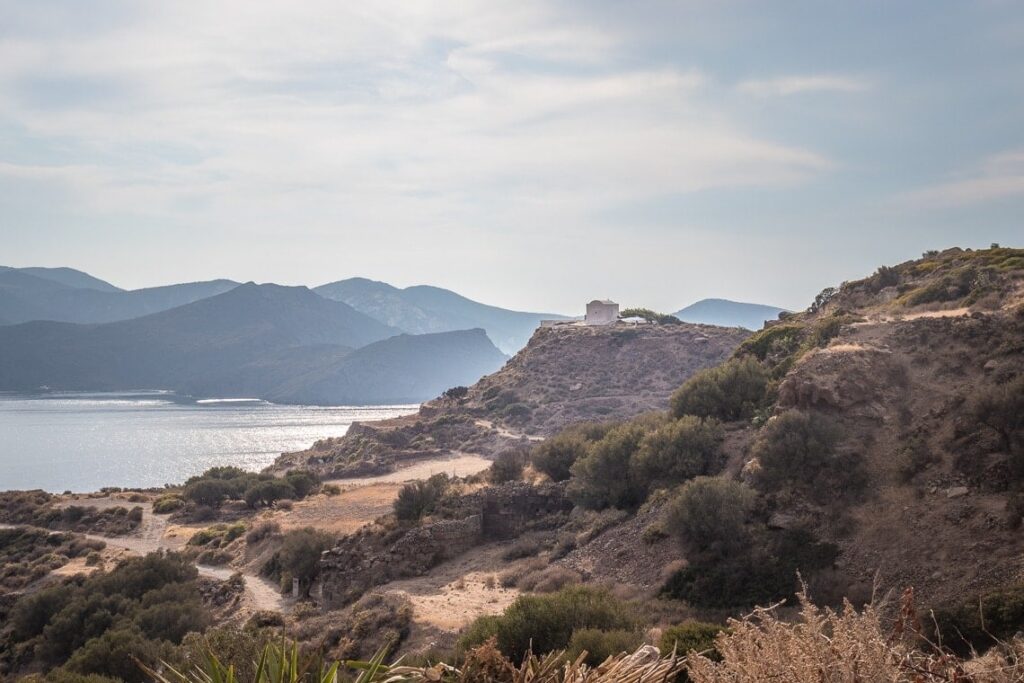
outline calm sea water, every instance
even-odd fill
[[[317,439],[343,435],[353,421],[379,420],[411,412],[418,406],[338,407],[286,406],[251,400],[192,401],[162,391],[125,394],[80,393],[35,395],[0,394],[0,490],[39,488],[54,492],[64,491],[87,492],[106,486],[150,487],[179,482],[214,465],[234,465],[250,470],[259,470],[272,462],[279,453],[307,448]]]

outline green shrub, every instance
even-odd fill
[[[677,325],[682,324],[682,321],[674,315],[658,313],[648,308],[628,308],[620,311],[620,317],[626,318],[631,317],[640,317],[653,322],[663,325]]]
[[[566,653],[568,660],[574,661],[584,652],[588,653],[583,661],[590,666],[596,667],[610,657],[625,653],[633,653],[643,642],[642,634],[637,631],[620,629],[610,630],[603,630],[591,628],[577,629],[572,633]]]
[[[287,472],[284,478],[294,491],[296,498],[301,499],[306,497],[317,490],[319,486],[319,479],[315,473],[305,470],[292,470]]]
[[[0,659],[18,651],[26,668],[51,668],[65,664],[66,670],[73,673],[117,676],[129,681],[143,681],[140,671],[124,667],[134,665],[127,653],[145,658],[155,651],[162,658],[168,655],[163,643],[177,644],[186,632],[204,630],[211,620],[200,600],[196,583],[197,571],[190,561],[181,555],[153,553],[144,557],[126,559],[110,572],[100,572],[18,598],[10,610],[8,635],[0,646]]]
[[[263,506],[270,506],[279,500],[288,499],[294,499],[297,495],[295,490],[289,482],[283,479],[274,478],[261,480],[250,485],[244,494],[244,499],[247,505],[252,508]]]
[[[1006,383],[989,385],[979,389],[972,398],[967,411],[968,418],[974,423],[991,429],[998,437],[1005,452],[1011,455],[1011,462],[1016,478],[1024,478],[1024,374]]]
[[[632,465],[635,477],[648,489],[671,486],[701,475],[714,474],[720,470],[724,459],[721,449],[722,431],[717,421],[700,419],[693,416],[685,416],[679,419],[669,422],[644,436],[634,457]]]
[[[602,509],[607,507],[632,508],[644,501],[646,487],[636,477],[632,463],[633,458],[647,432],[658,427],[663,420],[659,417],[646,416],[614,426],[604,437],[590,446],[585,455],[574,463],[571,468],[572,477],[568,489],[568,495],[577,505],[592,509]]]
[[[716,477],[699,477],[684,484],[676,498],[670,503],[668,515],[669,529],[688,547],[698,552],[704,552],[717,547],[725,552],[744,544],[746,536],[746,522],[755,504],[755,494],[748,487],[734,480]]]
[[[283,578],[298,578],[306,593],[314,579],[319,575],[321,554],[333,547],[335,539],[327,533],[308,527],[300,529],[292,530],[284,535],[282,545],[277,555],[277,562]]]
[[[182,508],[184,504],[184,500],[180,495],[174,494],[166,494],[157,498],[153,503],[152,510],[154,514],[169,514]]]
[[[393,506],[397,519],[404,521],[415,521],[432,512],[442,497],[449,484],[448,478],[444,473],[433,476],[426,480],[419,480],[405,484],[400,490]]]
[[[718,366],[700,371],[685,382],[671,397],[671,413],[677,418],[686,415],[730,421],[750,418],[765,401],[770,374],[755,357],[747,355],[741,358],[734,358]]]
[[[279,534],[281,530],[280,524],[274,521],[263,521],[254,525],[246,534],[246,543],[250,545],[258,543],[272,535]]]
[[[492,464],[488,471],[488,480],[493,484],[499,484],[507,482],[521,480],[524,468],[528,458],[528,453],[521,449],[509,449],[500,453]]]
[[[807,530],[789,530],[773,532],[763,531],[757,534],[747,534],[746,542],[740,545],[733,544],[728,553],[705,552],[695,554],[687,567],[673,574],[663,589],[664,594],[702,608],[746,608],[792,598],[798,587],[798,573],[808,580],[815,572],[832,567],[838,553],[838,547],[833,544],[818,542]]]
[[[613,425],[605,423],[581,423],[567,428],[558,434],[535,446],[531,452],[530,458],[534,468],[550,477],[554,481],[564,481],[570,478],[572,465],[585,454],[590,444],[604,437]]]
[[[540,595],[520,595],[501,615],[480,617],[467,628],[459,642],[461,648],[467,649],[481,644],[491,637],[495,637],[500,651],[514,661],[519,661],[529,649],[536,653],[545,653],[566,648],[569,644],[573,632],[581,629],[618,630],[634,631],[639,627],[639,620],[632,606],[617,599],[605,590],[582,586],[573,586],[552,594]]]
[[[840,432],[834,421],[819,413],[792,410],[769,421],[751,452],[760,462],[759,482],[768,492],[789,488],[799,489],[822,501],[839,496],[857,496],[864,491],[868,480],[859,455],[849,453],[837,454],[836,447],[840,439]]]
[[[720,656],[714,647],[716,638],[720,632],[728,632],[727,628],[717,624],[690,620],[665,629],[660,640],[659,649],[663,654],[672,652],[674,650],[680,655],[686,655],[692,652],[703,653],[710,658],[716,661],[720,661]]]
[[[184,498],[198,505],[213,507],[218,507],[231,495],[233,488],[228,482],[218,479],[201,479],[188,484],[185,488],[183,494]]]
[[[958,605],[936,610],[935,617],[937,636],[945,646],[949,647],[959,654],[966,655],[973,649],[982,653],[1000,642],[1010,642],[1016,633],[1024,628],[1024,584],[1017,584],[970,597]]]
[[[138,629],[127,626],[106,631],[98,637],[91,639],[73,653],[65,666],[66,670],[80,674],[94,674],[111,677],[127,682],[148,680],[136,663],[134,657],[141,661],[154,662],[173,658],[173,652],[168,643],[148,639]]]

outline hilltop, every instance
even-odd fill
[[[573,422],[623,419],[653,410],[664,410],[673,390],[695,372],[726,359],[749,333],[739,329],[684,324],[637,326],[573,326],[538,329],[525,347],[494,374],[488,375],[469,387],[456,387],[422,406],[418,414],[386,421],[353,426],[346,436],[319,442],[307,451],[282,455],[276,468],[306,464],[336,474],[386,471],[402,460],[464,452],[493,456],[503,449],[554,434]]]

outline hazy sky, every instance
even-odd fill
[[[1008,1],[748,2],[316,1],[289,2],[0,0],[0,265],[74,265],[127,288],[217,277],[314,285],[359,274],[399,285],[431,283],[507,307],[581,313],[583,301],[600,296],[670,311],[708,295],[803,308],[821,288],[937,247],[1024,244],[1024,3]]]

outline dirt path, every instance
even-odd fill
[[[540,442],[544,440],[543,436],[529,435],[512,431],[503,426],[495,425],[492,421],[483,419],[474,420],[476,425],[484,429],[496,431],[498,435],[508,439],[517,440],[525,439],[531,442]]]
[[[255,610],[260,611],[269,611],[281,613],[287,613],[294,606],[294,601],[283,595],[273,583],[266,578],[249,573],[241,572],[245,582],[246,592]],[[222,581],[229,579],[234,574],[239,572],[235,569],[230,567],[221,567],[197,564],[200,575]]]
[[[385,474],[366,477],[356,477],[331,480],[325,483],[337,485],[343,488],[360,487],[376,484],[399,484],[418,479],[425,479],[435,474],[444,473],[456,476],[466,476],[478,473],[491,465],[491,461],[476,454],[457,452],[447,458],[420,460]]]

